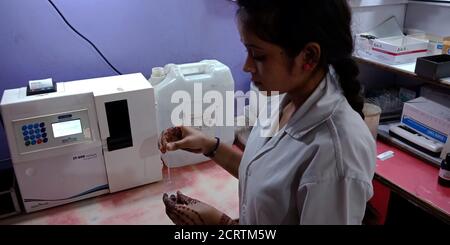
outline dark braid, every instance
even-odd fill
[[[357,78],[359,71],[357,64],[351,57],[353,50],[353,38],[351,30],[351,11],[346,0],[238,0],[238,17],[246,27],[257,35],[261,39],[279,46],[284,49],[291,59],[295,58],[303,49],[307,43],[315,42],[320,45],[322,53],[320,60],[320,65],[327,70],[329,65],[333,66],[337,74],[345,96],[347,100],[354,110],[364,117],[362,112],[364,100],[361,94],[361,85]]]
[[[354,110],[360,114],[362,118],[364,118],[363,109],[364,103],[364,99],[361,95],[361,85],[357,78],[359,71],[358,67],[356,63],[352,58],[348,57],[349,58],[342,58],[332,63],[335,70],[339,77],[339,81],[342,88],[345,96],[347,100]]]

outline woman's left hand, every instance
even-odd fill
[[[211,206],[200,201],[189,197],[185,195],[178,191],[176,195],[169,196],[166,192],[163,196],[163,201],[166,207],[166,213],[173,222],[177,225],[230,225],[235,223],[230,217]]]

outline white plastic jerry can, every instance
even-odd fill
[[[231,145],[234,140],[234,81],[230,69],[225,65],[215,60],[205,60],[200,62],[180,65],[169,64],[164,67],[156,67],[152,69],[152,75],[149,80],[155,89],[156,101],[157,104],[158,128],[159,133],[168,128],[181,125],[193,127],[212,137],[219,137],[222,142]],[[162,159],[168,167],[179,167],[203,162],[209,159],[201,154],[195,154],[190,152],[179,150],[181,151],[169,152],[162,155]]]

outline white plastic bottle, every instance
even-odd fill
[[[161,132],[166,129],[175,126],[172,120],[172,114],[184,116],[191,124],[195,128],[212,137],[219,137],[223,143],[231,145],[234,141],[234,126],[226,122],[234,122],[234,97],[227,99],[227,92],[234,94],[234,81],[230,69],[223,64],[215,60],[205,60],[200,62],[180,65],[168,64],[164,68],[158,67],[152,69],[152,75],[149,81],[153,86],[155,90],[158,120],[158,131]],[[196,154],[184,151],[174,151],[162,155],[163,162],[170,167],[179,167],[203,162],[209,159],[201,154]],[[221,115],[222,121],[217,123],[224,126],[206,126],[204,121],[205,109],[209,108],[211,104],[204,101],[205,95],[209,92],[221,95],[223,107],[217,111],[222,111]],[[183,110],[181,114],[173,113],[180,109],[180,105],[185,100],[178,100],[180,93],[190,97],[190,111]],[[218,118],[216,114],[215,119]]]
[[[149,77],[149,81],[153,87],[157,86],[160,82],[164,80],[165,76],[166,76],[165,71],[163,67],[156,67],[152,68],[152,73],[150,79]]]

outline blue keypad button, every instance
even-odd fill
[[[34,130],[32,129],[30,130],[29,131],[30,136],[32,134],[34,134]]]
[[[36,134],[36,138],[40,138],[42,136],[40,134]]]
[[[43,141],[45,143],[49,142],[48,141],[48,138],[44,138]]]
[[[25,144],[27,146],[28,146],[32,143],[30,141],[26,141]]]
[[[27,131],[23,131],[23,135],[26,136],[30,133]]]
[[[34,141],[33,139],[31,142],[31,145],[35,145],[36,143],[35,139]]]
[[[23,126],[22,127],[23,132],[24,131],[27,130],[27,126],[25,125]]]
[[[35,139],[35,135],[30,135],[30,139],[33,140]]]
[[[47,138],[47,133],[43,133],[41,136],[44,138]]]
[[[33,127],[32,123],[31,125],[30,123],[27,127],[29,128],[27,129],[32,129]]]
[[[24,139],[24,141],[28,141],[29,140],[29,136],[25,136]]]
[[[34,128],[39,128],[39,124],[37,123],[35,123],[34,126]]]
[[[46,128],[41,128],[41,130],[40,130],[42,133],[46,132]]]
[[[39,126],[42,128],[46,125],[45,124],[44,122],[41,122]]]

